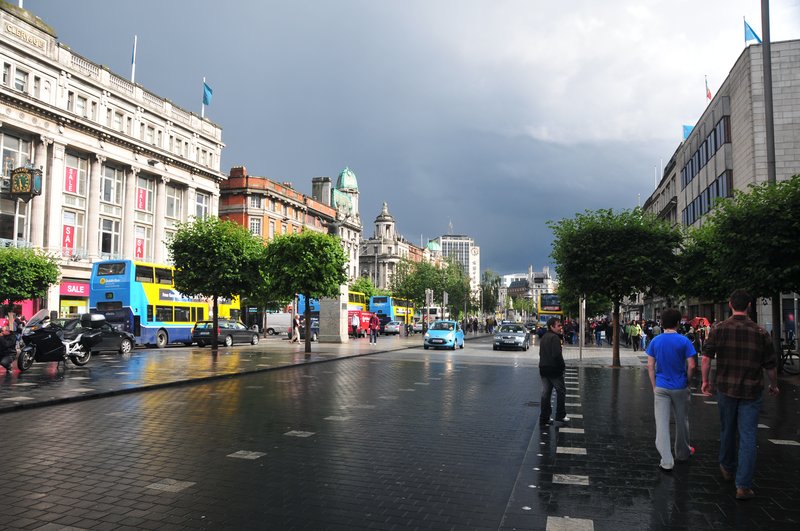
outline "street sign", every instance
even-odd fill
[[[447,306],[448,302],[448,294],[447,292],[443,292],[443,306]]]

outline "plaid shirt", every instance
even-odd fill
[[[773,349],[771,336],[761,327],[747,317],[735,315],[713,327],[703,347],[703,355],[712,359],[717,357],[716,386],[720,392],[731,397],[750,400],[758,398],[763,391],[763,369],[771,369],[776,367],[777,359]]]

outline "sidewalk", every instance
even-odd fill
[[[69,402],[184,384],[191,382],[228,378],[238,374],[263,372],[286,367],[400,350],[421,346],[422,334],[409,336],[381,336],[376,346],[369,345],[367,337],[339,344],[312,342],[310,356],[306,356],[303,343],[292,343],[276,336],[263,339],[255,346],[244,345],[227,348],[220,346],[216,357],[209,347],[182,348],[178,347],[135,349],[128,359],[114,353],[95,354],[87,365],[79,367],[72,364],[36,363],[27,371],[20,373],[15,364],[13,372],[9,375],[0,367],[0,414],[11,410]],[[487,337],[481,334],[466,336],[467,341]]]

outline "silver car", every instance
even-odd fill
[[[521,324],[503,324],[499,326],[494,335],[493,350],[497,350],[507,348],[520,349],[524,351],[529,349],[531,339],[529,331]]]
[[[390,321],[385,324],[383,333],[386,335],[394,334],[395,335],[399,335],[404,325],[399,321]]]

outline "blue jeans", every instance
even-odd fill
[[[370,343],[372,343],[376,344],[377,342],[378,330],[376,329],[370,329]]]
[[[752,482],[755,470],[756,456],[756,444],[758,419],[762,401],[762,397],[752,400],[739,399],[730,397],[722,393],[717,393],[718,405],[720,417],[720,445],[719,462],[729,472],[736,470],[735,483],[738,488],[752,488]],[[738,457],[736,450],[736,438],[738,432],[739,444]]]

